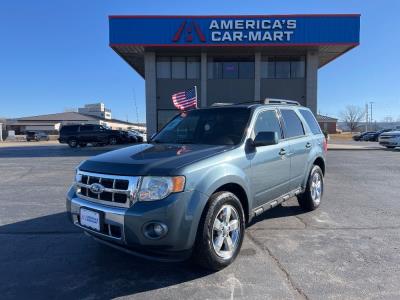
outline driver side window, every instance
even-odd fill
[[[275,132],[279,133],[278,134],[279,139],[282,139],[282,132],[280,124],[275,110],[268,110],[260,113],[257,118],[254,128],[254,134],[253,139],[260,132],[270,131]]]

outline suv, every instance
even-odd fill
[[[61,127],[59,139],[58,139],[60,143],[66,143],[72,148],[79,146],[83,147],[90,143],[95,143],[101,145],[109,144],[114,145],[120,142],[128,142],[129,138],[127,133],[123,131],[109,129],[100,125],[94,125],[88,124],[86,125],[65,125]]]
[[[314,211],[320,204],[323,192],[325,168],[326,140],[312,112],[307,108],[284,103],[268,104],[229,105],[192,110],[180,113],[146,144],[136,145],[90,158],[79,165],[76,170],[75,182],[68,192],[66,205],[69,218],[74,224],[99,241],[139,256],[162,260],[181,260],[191,257],[202,266],[214,270],[222,269],[233,261],[240,251],[246,226],[254,217],[296,195],[301,208]]]

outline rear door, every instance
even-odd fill
[[[291,154],[290,181],[290,190],[293,190],[301,186],[304,178],[305,171],[308,165],[308,158],[313,145],[312,141],[306,134],[304,126],[299,116],[295,110],[289,108],[287,109],[279,109],[283,120],[284,126],[284,130],[285,140],[290,144]]]
[[[251,156],[251,184],[254,195],[255,207],[257,207],[282,195],[289,191],[290,167],[290,157],[286,154],[290,154],[290,150],[286,141],[282,140],[283,136],[282,128],[278,116],[277,111],[273,109],[265,110],[258,113],[252,134],[253,140],[259,131],[273,131],[277,132],[280,139],[279,144],[260,147],[257,147]]]

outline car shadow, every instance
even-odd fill
[[[296,198],[292,198],[286,202],[265,212],[253,218],[251,222],[246,227],[250,227],[257,223],[262,221],[275,219],[288,217],[293,216],[297,216],[308,213],[299,206],[294,204],[293,206],[291,203],[293,201],[297,201]]]
[[[100,154],[118,149],[135,145],[136,144],[124,144],[112,146],[108,145],[103,147],[94,147],[90,146],[81,148],[80,147],[74,148],[70,148],[66,145],[53,144],[55,145],[40,145],[32,146],[26,145],[22,146],[8,146],[2,145],[0,148],[0,158],[29,158],[52,157],[73,157],[88,156],[92,156]]]
[[[147,260],[130,255],[96,242],[69,223],[65,212],[0,226],[0,264],[3,270],[0,274],[0,293],[3,299],[11,298],[15,299],[52,298],[66,298],[70,299],[83,298],[107,299],[138,294],[163,288],[190,281],[209,275],[211,272],[192,265],[188,262],[176,263],[164,263]]]

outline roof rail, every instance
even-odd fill
[[[297,101],[282,99],[267,98],[264,100],[264,104],[271,104],[292,105],[301,106],[299,102]]]
[[[211,105],[212,107],[221,106],[227,106],[236,105],[233,103],[220,102],[218,103],[214,103]]]

